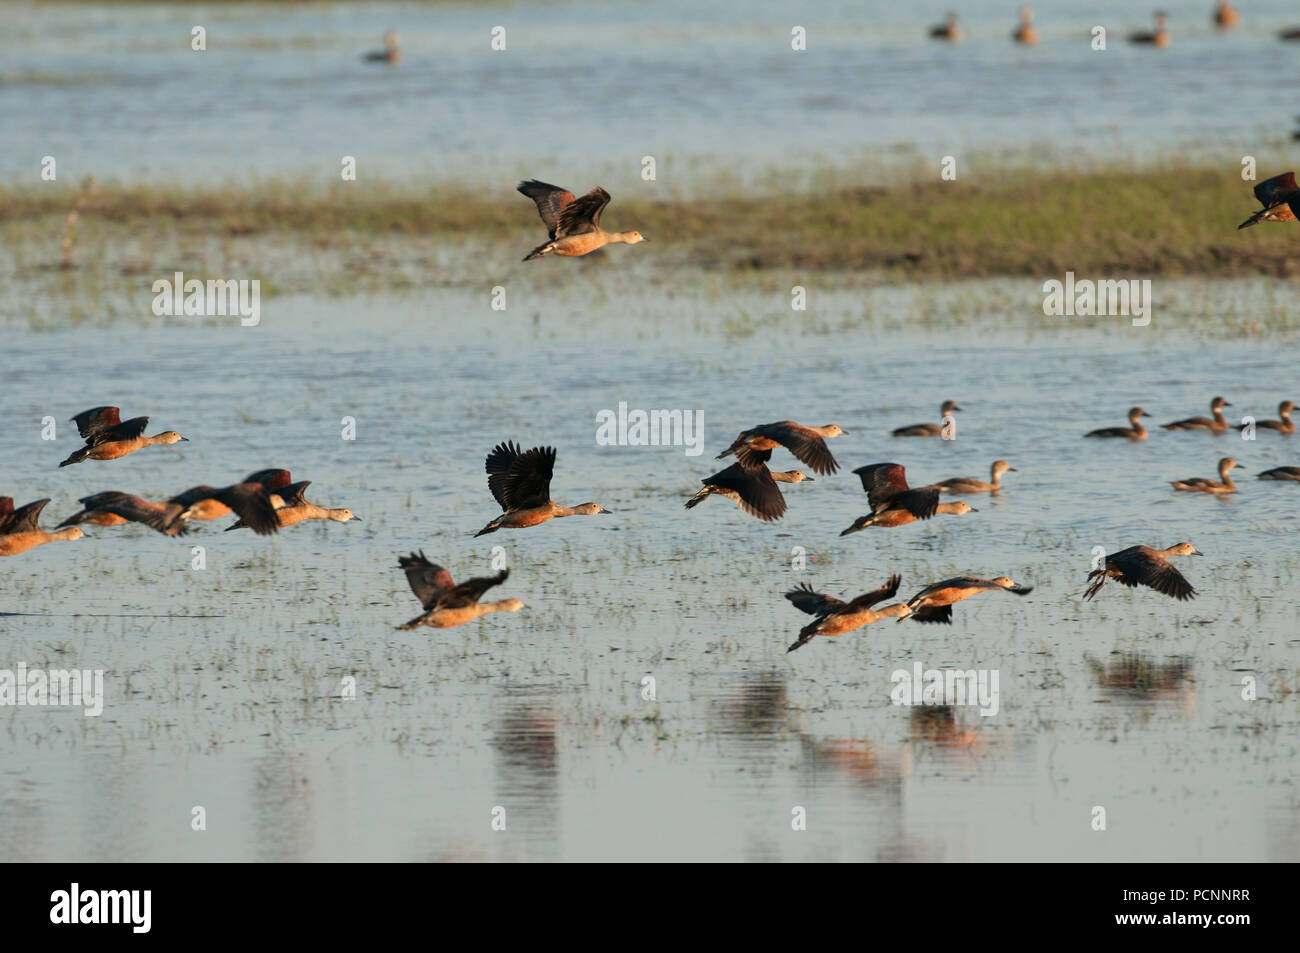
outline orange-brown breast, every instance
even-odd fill
[[[0,556],[11,556],[20,554],[32,548],[48,541],[44,533],[32,532],[27,532],[0,537]]]
[[[861,614],[828,617],[824,622],[822,630],[818,634],[832,637],[856,630],[865,624],[865,615]]]
[[[88,455],[91,459],[102,460],[108,460],[117,459],[133,452],[141,447],[141,442],[137,440],[123,440],[105,443],[93,448]]]
[[[129,521],[119,515],[103,511],[89,511],[82,521],[99,526],[114,526],[123,524]]]
[[[209,498],[196,503],[191,509],[191,517],[200,520],[212,520],[228,515],[232,512],[228,506],[216,499]]]
[[[901,509],[890,510],[876,517],[875,525],[885,527],[893,527],[905,525],[916,520],[918,518],[909,511]]]
[[[938,606],[949,605],[974,595],[977,590],[952,587],[946,587],[929,594],[926,598],[927,604]]]
[[[541,524],[551,519],[554,514],[547,508],[534,508],[534,509],[519,511],[511,514],[504,519],[501,525],[508,528],[525,528]]]
[[[607,244],[606,236],[598,231],[579,235],[569,236],[554,242],[554,254],[569,257],[575,257],[585,255]]]

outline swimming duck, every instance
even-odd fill
[[[921,437],[942,436],[945,424],[921,423],[897,428],[891,431],[893,437]],[[947,400],[941,406],[941,420],[950,416],[951,413],[962,410],[955,401]]]
[[[1154,17],[1154,31],[1140,31],[1130,34],[1129,41],[1135,44],[1153,45],[1159,48],[1167,48],[1171,42],[1166,28],[1167,16],[1164,12],[1155,12]]]
[[[1268,480],[1283,480],[1300,481],[1300,467],[1286,466],[1283,466],[1263,471],[1257,475],[1257,479]]]
[[[1213,418],[1193,417],[1161,425],[1163,429],[1175,431],[1200,430],[1209,430],[1219,434],[1228,428],[1228,424],[1222,412],[1222,408],[1233,406],[1220,396],[1216,396],[1212,400],[1211,406]]]
[[[1219,29],[1228,29],[1238,24],[1240,17],[1239,11],[1230,4],[1229,0],[1218,0],[1213,16],[1213,21]]]
[[[506,442],[495,447],[486,458],[485,465],[490,491],[503,510],[503,514],[490,522],[474,536],[480,536],[499,530],[531,527],[559,517],[604,514],[612,512],[591,501],[571,508],[550,500],[550,486],[556,454],[554,447],[535,447],[524,453],[516,443]]]
[[[861,595],[846,603],[837,598],[814,591],[807,582],[784,595],[800,610],[818,617],[802,629],[797,640],[787,648],[787,652],[793,652],[818,635],[833,637],[849,632],[884,618],[906,616],[911,611],[903,604],[894,604],[877,611],[870,608],[878,603],[895,595],[901,582],[901,576],[896,574],[891,576],[888,582],[877,589]]]
[[[985,591],[1002,591],[1024,596],[1033,591],[1033,586],[1018,586],[1010,577],[1003,576],[990,580],[973,577],[956,577],[932,584],[914,595],[906,604],[911,613],[907,617],[919,622],[951,624],[953,604]]]
[[[955,13],[949,12],[942,23],[931,28],[928,35],[932,38],[952,42],[959,42],[962,36],[962,31]]]
[[[1084,594],[1085,599],[1092,599],[1109,578],[1131,588],[1144,585],[1178,600],[1191,600],[1197,592],[1180,572],[1167,561],[1169,556],[1203,556],[1190,542],[1180,542],[1164,551],[1141,545],[1133,546],[1106,557],[1104,568],[1091,571],[1088,577],[1090,582]]]
[[[58,465],[61,467],[81,462],[86,459],[103,460],[117,459],[147,446],[172,444],[188,440],[175,431],[167,431],[148,437],[142,435],[149,417],[137,417],[122,423],[118,407],[104,406],[85,411],[73,417],[70,422],[76,423],[80,434],[87,444],[75,451]]]
[[[598,186],[578,199],[568,190],[533,179],[519,183],[517,190],[535,202],[540,216],[548,230],[549,240],[535,248],[522,260],[527,261],[553,254],[568,257],[582,256],[611,243],[637,244],[648,240],[637,231],[619,232],[607,232],[600,225],[600,215],[611,200],[609,193]]]
[[[1013,33],[1014,40],[1023,45],[1032,45],[1037,43],[1039,38],[1036,28],[1033,22],[1033,13],[1031,8],[1027,6],[1022,6],[1019,11],[1020,23]]]
[[[736,463],[702,480],[703,487],[684,503],[686,508],[693,508],[711,495],[719,495],[734,501],[742,510],[761,520],[768,521],[779,519],[788,507],[776,483],[814,482],[800,470],[784,471],[771,471],[764,465],[751,469]]]
[[[1175,491],[1202,492],[1214,494],[1230,494],[1236,492],[1236,487],[1229,472],[1235,468],[1243,468],[1232,457],[1225,457],[1220,460],[1218,467],[1221,481],[1216,481],[1205,478],[1191,478],[1184,480],[1170,482]]]
[[[986,482],[978,479],[969,477],[953,478],[935,484],[941,491],[949,493],[972,493],[989,492],[996,495],[1001,489],[1000,479],[1002,474],[1006,472],[1018,472],[1015,468],[1010,466],[1006,460],[997,460],[992,463],[990,481]]]
[[[364,54],[363,59],[369,62],[380,62],[395,66],[401,63],[401,55],[398,42],[398,35],[394,30],[388,30],[383,37],[384,47],[383,51],[374,51]]]
[[[1284,400],[1278,406],[1279,420],[1264,420],[1256,421],[1254,425],[1256,429],[1275,430],[1289,435],[1297,430],[1290,416],[1296,406],[1289,400]],[[1243,431],[1247,430],[1247,424],[1237,425],[1238,430]]]
[[[741,467],[754,468],[766,464],[775,448],[782,446],[820,475],[835,474],[839,468],[824,440],[847,433],[837,425],[808,426],[792,421],[782,421],[760,426],[741,432],[731,446],[717,456],[718,461],[734,453]]]
[[[396,627],[399,632],[421,627],[448,628],[464,624],[489,613],[505,611],[516,612],[526,608],[520,599],[515,598],[491,603],[480,603],[480,599],[487,590],[506,581],[510,570],[503,570],[493,577],[477,577],[456,585],[446,569],[430,562],[421,551],[407,556],[399,556],[399,568],[403,569],[411,589],[426,611],[402,626]]]
[[[1141,423],[1139,418],[1152,416],[1137,406],[1130,408],[1128,415],[1130,428],[1115,427],[1098,429],[1085,434],[1085,438],[1127,438],[1133,441],[1147,439],[1148,433]]]
[[[75,526],[48,533],[39,528],[38,519],[41,512],[50,501],[47,497],[14,509],[11,497],[0,498],[0,544],[0,556],[14,556],[33,548],[53,541],[73,541],[83,538],[82,530]]]

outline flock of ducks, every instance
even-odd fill
[[[304,497],[310,481],[293,482],[289,470],[274,468],[253,472],[239,482],[225,487],[194,486],[165,501],[152,501],[118,491],[105,491],[81,498],[82,509],[68,517],[52,533],[41,530],[38,520],[48,498],[15,509],[11,497],[0,497],[0,556],[14,556],[47,542],[82,539],[81,525],[112,526],[137,522],[167,536],[185,535],[193,522],[237,516],[227,530],[248,528],[263,536],[308,520],[358,521],[350,510],[320,507]],[[785,450],[819,476],[833,476],[841,468],[826,442],[847,433],[835,423],[812,427],[789,419],[744,429],[715,459],[736,461],[706,479],[684,505],[692,509],[712,495],[726,497],[751,516],[770,522],[783,516],[787,505],[777,485],[814,481],[801,470],[771,471],[768,465],[775,451]],[[951,624],[953,604],[984,592],[1030,593],[1033,589],[1008,578],[957,577],[930,584],[906,601],[879,606],[897,594],[902,579],[895,574],[881,587],[845,601],[804,584],[784,594],[794,607],[815,617],[786,651],[796,651],[817,636],[836,637],[884,619]],[[525,450],[512,440],[494,446],[485,459],[488,490],[503,511],[474,535],[529,528],[563,517],[607,514],[612,512],[594,501],[568,507],[550,498],[557,450],[545,445]],[[943,502],[941,494],[999,494],[1002,475],[1016,469],[1003,459],[992,462],[989,481],[959,476],[922,486],[910,487],[903,465],[885,461],[856,468],[870,509],[840,533],[842,537],[870,528],[895,528],[943,514],[959,516],[978,511],[965,501]],[[453,628],[494,612],[518,612],[526,607],[518,598],[483,603],[483,594],[508,580],[509,570],[455,584],[447,570],[418,553],[399,557],[398,564],[425,612],[398,628]],[[1172,556],[1202,555],[1191,543],[1182,542],[1164,550],[1138,545],[1113,554],[1089,574],[1085,597],[1091,600],[1110,578],[1128,587],[1145,586],[1181,601],[1193,598],[1197,591],[1169,561]],[[172,431],[145,438],[146,417],[121,422],[117,407],[96,407],[71,418],[87,443],[59,466],[86,460],[112,461],[149,446],[172,444],[187,439]],[[1223,495],[1237,492],[1230,472],[1242,466],[1227,456],[1219,462],[1219,480],[1199,478],[1171,481],[1173,490]],[[1222,411],[1232,405],[1218,395],[1211,402],[1211,417],[1188,417],[1162,425],[1166,430],[1224,433],[1230,426]],[[1130,428],[1103,428],[1084,436],[1147,439],[1139,420],[1149,415],[1139,406],[1129,410]],[[1279,404],[1279,420],[1258,422],[1254,426],[1291,435],[1293,401]],[[893,436],[938,436],[942,425],[919,424],[891,430]],[[1259,478],[1300,482],[1300,467],[1281,467],[1259,474]],[[953,400],[942,404],[944,418],[960,409]]]
[[[1169,47],[1168,15],[1162,11],[1156,11],[1153,15],[1153,29],[1136,31],[1127,36],[1130,43],[1165,48]],[[1024,45],[1032,45],[1038,43],[1039,35],[1034,23],[1033,10],[1027,6],[1021,6],[1019,12],[1019,23],[1011,34],[1015,42]],[[941,23],[930,28],[929,36],[934,39],[955,43],[963,39],[963,31],[956,13],[949,12]],[[1228,0],[1217,0],[1211,15],[1211,22],[1220,30],[1227,30],[1239,24],[1241,18],[1240,13]],[[1279,32],[1279,38],[1288,41],[1300,40],[1300,28],[1288,28]]]
[[[239,482],[224,487],[194,486],[162,502],[113,490],[80,498],[82,508],[48,533],[38,523],[48,497],[15,509],[12,497],[0,497],[0,556],[16,556],[42,544],[84,538],[80,525],[114,526],[134,521],[170,537],[186,534],[192,522],[236,515],[228,530],[247,528],[263,536],[308,520],[359,521],[349,509],[319,507],[304,496],[310,481],[293,482],[289,470],[274,468],[253,472]],[[847,433],[835,423],[814,427],[786,419],[744,430],[716,459],[736,458],[734,463],[707,478],[684,505],[692,509],[715,494],[730,500],[746,513],[767,523],[781,518],[788,507],[778,485],[815,481],[802,470],[772,471],[768,465],[775,450],[786,450],[820,477],[834,475],[840,468],[825,441]],[[873,608],[896,594],[901,579],[895,575],[883,586],[845,602],[804,585],[785,594],[797,609],[816,616],[787,651],[794,651],[818,635],[837,636],[885,618],[951,623],[951,605],[985,591],[1031,592],[1008,578],[959,577],[932,584],[906,602]],[[941,515],[961,516],[978,511],[965,501],[943,502],[940,494],[1000,493],[1002,475],[1016,470],[1004,459],[991,464],[989,481],[962,476],[912,488],[901,463],[872,463],[851,471],[860,478],[870,510],[841,532],[843,537],[871,528],[896,528]],[[611,513],[595,501],[567,507],[550,499],[556,448],[540,446],[526,450],[509,440],[492,448],[485,460],[488,488],[502,511],[474,535],[534,527],[558,518]],[[582,256],[612,243],[638,244],[647,240],[637,232],[606,232],[599,221],[611,195],[598,186],[579,198],[568,190],[530,178],[516,188],[533,201],[549,236],[523,259]],[[508,571],[455,585],[448,572],[419,553],[399,557],[399,565],[425,612],[399,629],[456,627],[490,613],[524,609],[518,598],[483,604],[482,595],[508,578]],[[188,440],[173,429],[146,437],[147,416],[122,421],[118,407],[101,405],[71,417],[85,443],[58,465],[115,460],[148,447],[174,444]],[[1170,556],[1202,555],[1184,541],[1164,550],[1136,545],[1107,557],[1102,567],[1090,572],[1085,598],[1092,599],[1109,578],[1129,587],[1146,586],[1179,600],[1193,599],[1196,590],[1168,561]],[[1264,222],[1294,222],[1300,212],[1300,192],[1291,171],[1259,183],[1253,190],[1262,207],[1238,228]],[[1197,477],[1170,482],[1175,491],[1227,495],[1238,491],[1230,472],[1243,467],[1231,456],[1219,460],[1219,480]],[[1218,395],[1210,403],[1211,416],[1194,416],[1161,425],[1164,430],[1224,433],[1231,427],[1222,410],[1233,405]],[[958,403],[949,399],[939,407],[943,423],[913,424],[891,430],[894,438],[946,436]],[[1147,440],[1144,409],[1136,405],[1127,412],[1130,426],[1095,429],[1084,437]],[[1235,428],[1295,433],[1292,400],[1278,404],[1278,419],[1244,422]],[[1285,466],[1261,472],[1258,479],[1300,481],[1300,467]],[[396,57],[396,35],[389,34],[388,53]],[[1032,28],[1031,13],[1022,10],[1022,27]],[[943,29],[957,29],[954,16]]]
[[[39,517],[50,499],[41,499],[15,509],[12,497],[0,497],[0,556],[14,556],[50,542],[83,539],[82,524],[108,527],[138,522],[170,538],[187,534],[192,521],[209,521],[234,514],[237,518],[226,530],[247,528],[260,535],[268,535],[307,520],[322,519],[345,522],[361,519],[347,509],[321,507],[306,498],[305,491],[312,481],[293,482],[289,470],[274,468],[254,472],[236,484],[220,487],[196,485],[166,500],[156,502],[116,490],[96,493],[79,499],[82,509],[68,517],[51,533],[39,528]],[[122,423],[119,408],[104,405],[77,414],[69,421],[76,424],[86,444],[58,465],[62,467],[87,460],[106,461],[116,460],[149,446],[166,445],[188,440],[172,430],[150,437],[143,436],[149,417],[137,417]]]

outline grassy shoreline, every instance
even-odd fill
[[[1052,276],[1071,270],[1082,276],[1194,275],[1207,277],[1290,276],[1300,272],[1300,229],[1271,223],[1238,233],[1237,227],[1257,206],[1249,183],[1219,166],[1171,170],[1019,171],[970,182],[902,182],[874,188],[838,184],[790,193],[719,189],[697,198],[656,200],[617,194],[604,220],[609,228],[636,228],[656,241],[648,247],[665,263],[688,262],[712,270],[799,269],[814,271],[878,271],[925,278]],[[89,254],[95,246],[152,235],[192,240],[272,239],[328,246],[362,237],[512,244],[526,252],[542,229],[528,202],[510,190],[439,184],[423,190],[389,184],[310,186],[290,181],[226,188],[100,184],[81,204],[76,239]],[[80,185],[0,189],[0,239],[22,260],[32,262],[55,256],[68,212],[78,200]]]

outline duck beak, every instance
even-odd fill
[[[978,512],[980,511],[976,508],[972,507],[969,510],[969,512]]]
[[[1204,554],[1198,550],[1193,550],[1193,552],[1188,555],[1199,556],[1203,556]]]
[[[1008,467],[1008,472],[1019,472],[1017,468],[1012,467]]]
[[[816,482],[814,477],[809,476],[805,476],[803,482]]]
[[[189,438],[182,437],[180,437],[180,442],[189,442]]]
[[[841,435],[849,435],[850,431],[845,430],[841,429]]]
[[[362,518],[354,514],[353,514],[351,518],[351,521],[362,521]]]

